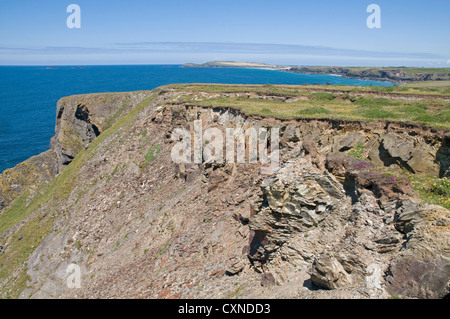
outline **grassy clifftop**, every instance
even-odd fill
[[[302,118],[326,118],[346,120],[413,122],[435,128],[450,129],[450,91],[445,87],[431,90],[426,88],[408,87],[372,87],[304,85],[300,86],[273,85],[255,86],[225,85],[184,84],[171,87],[178,90],[191,93],[175,99],[172,102],[183,103],[191,103],[207,107],[231,107],[240,109],[244,113],[287,119]],[[205,97],[205,93],[210,95]],[[213,94],[218,94],[216,98]]]
[[[334,74],[336,74],[351,78],[356,78],[378,80],[385,80],[397,82],[412,81],[450,81],[450,68],[421,68],[399,67],[294,67],[289,70],[289,72],[300,73]]]

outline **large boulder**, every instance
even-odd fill
[[[402,168],[404,168],[414,173],[423,173],[435,175],[439,175],[440,168],[438,163],[436,163],[436,151],[431,146],[427,145],[424,141],[407,136],[407,137],[402,136],[392,133],[382,135],[380,149],[380,159],[388,166],[395,164]]]
[[[439,206],[431,205],[422,205],[407,202],[398,209],[395,218],[396,228],[406,236],[405,249],[392,260],[387,273],[387,290],[390,294],[418,298],[446,298],[450,293],[450,246],[448,240],[450,236],[450,219],[447,210]]]
[[[342,264],[334,257],[327,254],[323,254],[316,257],[312,265],[311,281],[315,284],[323,288],[328,289],[334,289],[346,286],[352,283],[352,279],[350,275],[346,272]]]
[[[335,151],[337,151],[341,152],[349,150],[357,146],[358,144],[363,143],[366,141],[366,136],[360,132],[356,131],[357,132],[351,132],[347,134],[344,136],[339,136],[335,137],[335,144],[334,142]]]
[[[282,168],[274,177],[264,180],[261,185],[263,204],[259,212],[250,218],[250,228],[253,234],[251,239],[249,256],[251,260],[263,261],[269,258],[271,254],[288,241],[291,236],[315,227],[319,224],[331,213],[342,208],[341,200],[344,196],[344,191],[341,184],[330,174],[322,173],[305,158]]]

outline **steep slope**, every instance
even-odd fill
[[[81,150],[88,146],[100,133],[110,127],[112,123],[137,104],[148,93],[140,92],[111,93],[91,94],[87,96],[71,96],[63,98],[58,101],[55,134],[51,141],[51,150],[33,157],[13,168],[7,170],[0,175],[0,212],[24,191],[29,190],[29,186],[36,186],[41,182],[47,182],[66,167]]]
[[[167,86],[148,92],[123,93],[115,99],[110,112],[102,106],[95,111],[102,94],[69,97],[60,101],[56,134],[51,146],[57,155],[60,173],[48,183],[39,184],[33,193],[23,192],[1,215],[0,290],[3,297],[39,298],[43,297],[94,298],[256,298],[384,298],[394,295],[423,298],[441,298],[447,295],[450,276],[449,251],[449,211],[440,206],[426,204],[418,198],[409,177],[418,174],[448,175],[449,131],[398,122],[308,118],[286,119],[260,116],[243,104],[236,103],[236,107],[225,105],[230,101],[251,101],[267,106],[267,101],[275,101],[280,108],[291,105],[292,99],[302,100],[302,94],[290,91],[274,93],[261,87],[187,86]],[[258,163],[219,163],[175,164],[171,153],[178,141],[170,136],[178,128],[186,128],[193,134],[195,120],[200,120],[204,128],[278,128],[280,132],[280,167],[271,174],[262,174],[264,166]],[[70,265],[80,266],[81,287],[73,288],[68,282],[72,273]],[[64,133],[79,137],[76,143],[63,144],[68,139]]]

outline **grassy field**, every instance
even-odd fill
[[[402,84],[401,87],[405,87],[423,89],[437,89],[438,91],[443,89],[444,90],[449,90],[450,92],[450,81],[418,81],[416,82],[410,82]]]
[[[290,94],[292,95],[313,90],[319,91],[343,92],[348,93],[357,92],[379,94],[404,94],[423,95],[450,96],[450,81],[426,81],[422,82],[410,82],[389,87],[379,86],[364,86],[342,85],[274,85],[270,84],[262,85],[247,85],[243,86],[227,84],[182,84],[172,85],[173,87],[190,89],[192,91],[196,89],[211,93],[229,93],[246,91],[251,92]],[[442,84],[434,84],[442,82]]]
[[[260,86],[208,85],[198,85],[177,85],[172,87],[192,92],[192,95],[184,95],[171,102],[184,103],[190,103],[201,106],[216,107],[220,106],[237,108],[247,114],[251,114],[276,117],[281,119],[302,118],[330,118],[348,120],[361,120],[370,121],[387,120],[403,122],[414,122],[434,128],[450,129],[450,93],[438,91],[427,91],[422,88],[398,87],[359,87],[337,86],[274,86],[270,85]],[[234,96],[205,98],[200,92],[215,93],[241,93]],[[273,96],[269,99],[263,96]]]
[[[448,73],[450,72],[450,68],[402,68],[407,74],[426,73],[443,74]]]
[[[440,205],[450,210],[450,179],[445,177],[441,178],[434,176],[427,176],[413,175],[411,173],[409,177],[414,187],[419,193],[420,198],[429,204],[433,204]]]

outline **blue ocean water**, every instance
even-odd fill
[[[40,66],[27,67],[21,66],[0,66],[0,172],[7,168],[13,167],[26,159],[49,149],[50,138],[54,135],[54,131],[56,112],[56,103],[60,98],[68,95],[101,92],[146,90],[150,90],[162,85],[174,83],[215,83],[238,84],[302,84],[306,83],[315,84],[323,84],[328,82],[332,84],[363,85],[374,85],[391,86],[393,83],[349,79],[328,75],[318,75],[298,74],[269,70],[230,68],[183,68],[178,65],[146,65],[144,66],[93,66],[77,67],[67,66],[52,68],[48,68]]]

